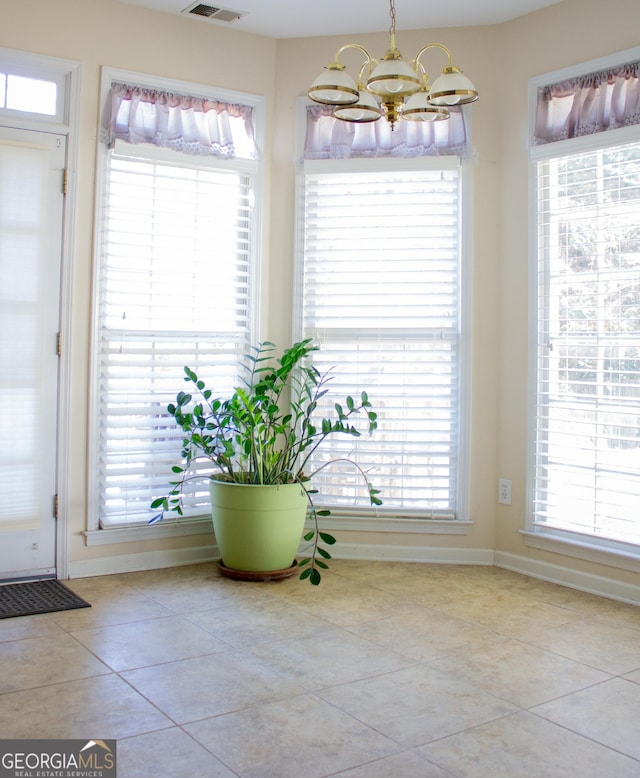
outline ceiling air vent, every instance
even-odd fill
[[[193,15],[203,17],[208,20],[231,23],[236,21],[244,16],[245,12],[239,12],[224,8],[211,6],[207,4],[197,3],[184,9],[182,13],[189,15]]]

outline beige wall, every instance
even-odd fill
[[[473,79],[482,96],[473,109],[473,210],[472,337],[473,341],[470,517],[476,523],[468,536],[343,534],[345,542],[494,549],[626,581],[634,580],[629,572],[526,548],[520,535],[525,511],[527,321],[527,80],[532,76],[638,45],[637,0],[614,0],[604,5],[596,0],[567,0],[533,15],[499,26],[398,33],[398,46],[406,57],[413,56],[427,41],[441,41],[452,49],[455,62]],[[77,250],[75,258],[72,347],[73,403],[78,420],[71,432],[70,558],[76,560],[189,546],[190,540],[86,547],[80,534],[86,524],[86,431],[92,232],[96,127],[100,65],[107,65],[265,95],[267,107],[267,199],[263,259],[262,336],[283,343],[290,339],[293,266],[293,219],[295,160],[295,101],[346,38],[320,38],[274,41],[195,21],[156,13],[108,0],[49,0],[35,14],[33,5],[0,0],[0,46],[79,60],[83,65]],[[496,505],[497,477],[511,478],[513,485],[513,506]],[[373,54],[382,55],[388,46],[387,34],[356,36]],[[441,64],[432,52],[434,70]]]
[[[93,209],[95,182],[97,124],[99,115],[100,67],[107,66],[227,88],[265,96],[267,107],[267,144],[271,142],[272,131],[273,81],[277,44],[273,40],[221,29],[216,25],[154,12],[110,0],[42,0],[34,4],[0,0],[0,46],[77,61],[82,64],[81,120],[79,134],[77,233],[75,250],[72,299],[73,331],[65,334],[66,357],[71,360],[71,402],[74,420],[70,433],[70,498],[67,506],[69,529],[69,558],[71,562],[99,556],[135,554],[141,551],[157,552],[170,547],[183,547],[192,543],[188,537],[174,540],[87,547],[82,534],[87,525],[87,460],[89,355]],[[264,224],[271,222],[267,207]]]

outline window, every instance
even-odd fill
[[[67,123],[71,93],[70,75],[77,69],[78,64],[59,59],[47,58],[8,49],[0,49],[0,117],[9,124],[26,121],[55,123],[61,125]]]
[[[214,154],[207,149],[191,155],[175,148],[188,146],[187,139],[174,137],[171,143],[130,143],[109,137],[110,148],[104,151],[104,182],[101,197],[96,283],[94,427],[95,502],[100,528],[146,524],[154,516],[149,507],[151,500],[167,491],[172,466],[179,457],[182,436],[165,408],[181,388],[186,364],[222,393],[235,385],[238,363],[253,338],[256,216],[259,165],[256,160],[236,158],[232,142],[222,149],[216,129]],[[194,481],[186,505],[186,516],[204,515],[208,510],[208,492],[205,480]],[[130,135],[137,128],[122,125],[122,116],[135,113],[116,99],[112,125],[117,136]],[[145,111],[144,129],[149,131],[150,116]],[[110,94],[122,98],[120,84]],[[149,133],[153,142],[160,134],[155,130]]]
[[[357,459],[381,493],[383,507],[371,509],[354,473],[323,470],[318,485],[322,500],[337,512],[451,520],[461,513],[460,437],[465,419],[461,412],[462,346],[460,203],[461,176],[459,159],[450,156],[433,159],[306,161],[304,169],[304,221],[300,321],[303,336],[315,338],[321,348],[314,361],[321,372],[332,368],[335,375],[325,402],[366,390],[379,416],[379,427],[371,438],[357,439]],[[351,452],[354,442],[337,438],[321,456],[332,458]]]
[[[537,167],[538,195],[538,283],[537,412],[535,463],[534,519],[535,523],[612,540],[640,544],[640,295],[640,142],[538,161]]]
[[[590,92],[590,100],[575,100],[572,110],[555,111],[560,123],[552,128],[553,111],[546,107],[537,126],[549,128],[539,135],[542,146],[535,149],[537,248],[535,259],[537,321],[535,355],[534,415],[529,529],[542,537],[555,538],[620,553],[640,544],[640,285],[640,126],[622,110],[639,93],[637,63],[564,83],[558,93],[563,101],[571,100],[570,88]],[[618,116],[609,107],[616,78],[625,87],[627,100],[618,100]],[[557,100],[553,87],[544,88],[537,102]]]

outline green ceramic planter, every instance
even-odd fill
[[[244,571],[265,572],[281,570],[292,566],[302,537],[307,507],[307,497],[299,484],[271,486],[237,484],[220,481],[213,478],[210,485],[212,520],[217,543],[224,565],[228,568]]]

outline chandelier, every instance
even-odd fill
[[[395,43],[396,21],[394,0],[390,0],[390,46],[381,61],[373,58],[365,48],[355,43],[347,43],[337,51],[334,59],[313,82],[308,94],[311,99],[319,103],[334,106],[333,116],[341,120],[351,122],[373,122],[384,116],[390,124],[392,131],[399,118],[415,121],[437,121],[449,119],[449,107],[472,102],[478,99],[478,93],[471,81],[453,64],[451,53],[447,47],[439,43],[431,43],[424,46],[411,62],[404,61]],[[448,56],[448,63],[432,85],[420,58],[428,49],[441,49]],[[340,55],[348,49],[357,49],[366,57],[355,81],[346,71],[344,65],[339,62]]]

